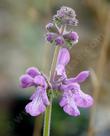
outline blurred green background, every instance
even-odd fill
[[[29,101],[28,99],[34,90],[32,89],[25,90],[21,90],[19,86],[19,76],[24,73],[25,69],[31,66],[37,67],[42,71],[48,76],[53,54],[53,48],[48,45],[45,41],[45,32],[46,34],[45,26],[60,7],[64,5],[73,8],[76,12],[79,23],[78,27],[73,28],[73,30],[77,31],[80,37],[79,42],[71,51],[71,60],[67,69],[68,76],[75,75],[82,70],[91,69],[91,78],[88,79],[87,82],[82,85],[83,90],[88,93],[94,96],[95,101],[94,105],[92,109],[81,109],[81,116],[77,117],[71,117],[64,113],[62,109],[58,106],[58,100],[54,100],[53,105],[51,129],[51,136],[110,136],[110,0],[43,0],[0,0],[0,136],[32,136],[35,122],[35,118],[32,117],[25,113],[24,108]],[[42,136],[43,121],[43,117],[39,116],[36,120],[36,136]]]

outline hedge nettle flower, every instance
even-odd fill
[[[77,33],[73,31],[67,31],[67,29],[63,26],[64,27],[64,31],[62,33],[62,25],[65,25],[67,27],[69,25],[73,25],[73,26],[75,25],[76,27],[78,20],[77,22],[75,11],[73,9],[66,7],[62,6],[64,7],[61,7],[61,9],[57,11],[57,14],[53,16],[53,20],[52,23],[48,23],[46,26],[47,32],[46,38],[48,42],[53,43],[55,45],[64,47],[69,48],[71,47],[78,42],[79,37]]]
[[[61,90],[63,94],[62,98],[60,102],[60,106],[64,108],[62,109],[67,113],[72,116],[76,116],[80,115],[80,110],[79,112],[78,107],[86,108],[90,107],[93,103],[93,99],[90,95],[86,94],[85,93],[81,91],[79,82],[80,83],[84,82],[89,75],[90,72],[88,71],[84,71],[78,74],[76,77],[68,78],[67,77],[65,69],[65,67],[68,63],[70,59],[69,53],[67,49],[65,48],[61,48],[63,49],[60,49],[57,62],[56,71],[56,77],[58,76],[57,80],[54,80],[54,84],[56,84],[57,85],[53,87],[58,87],[55,89]],[[58,85],[58,80],[60,81]]]
[[[61,93],[61,99],[59,103],[59,104],[63,109],[65,112],[71,116],[76,116],[80,115],[80,111],[79,111],[78,107],[85,108],[86,108],[90,107],[93,103],[93,98],[89,95],[83,92],[80,87],[80,83],[84,82],[91,72],[87,71],[83,71],[79,73],[76,77],[68,78],[66,72],[66,65],[69,63],[70,59],[69,47],[71,47],[78,42],[79,37],[77,33],[73,31],[67,31],[65,27],[74,25],[75,26],[76,26],[78,22],[76,18],[76,15],[74,10],[68,7],[67,7],[62,6],[60,10],[58,10],[56,15],[54,17],[53,15],[53,19],[52,23],[48,23],[46,26],[47,32],[46,38],[51,44],[55,44],[56,46],[60,46],[60,49],[58,54],[56,66],[54,72],[53,74],[52,72],[52,77],[50,80],[42,73],[36,68],[32,67],[27,69],[25,74],[20,77],[20,85],[22,88],[35,87],[35,91],[30,98],[30,102],[26,105],[25,109],[27,113],[28,113],[32,116],[37,116],[45,111],[47,106],[50,105],[49,99],[48,96],[54,94],[55,90]],[[54,93],[50,93],[51,90]]]
[[[57,63],[55,71],[56,71],[55,74],[53,81],[51,81],[51,89],[60,91],[62,94],[62,98],[60,101],[60,105],[66,113],[72,116],[76,116],[80,115],[80,111],[79,111],[78,107],[86,108],[90,107],[93,103],[93,101],[92,97],[85,93],[81,91],[80,87],[80,83],[84,82],[89,75],[90,72],[88,71],[84,71],[80,73],[75,77],[69,78],[67,78],[66,71],[66,65],[69,63],[70,59],[70,55],[68,49],[64,48],[61,48],[58,55]],[[28,69],[27,68],[26,74],[22,75],[20,78],[20,85],[22,88],[26,88],[32,86],[33,86],[37,89],[36,90],[30,98],[31,102],[28,104],[27,104],[25,108],[27,113],[28,113],[33,116],[36,116],[45,111],[46,108],[50,103],[48,99],[47,92],[46,90],[48,87],[47,79],[39,72],[37,68],[32,67]]]
[[[50,103],[48,99],[48,97],[46,91],[46,90],[48,86],[48,85],[45,78],[42,75],[37,68],[31,67],[32,68],[28,68],[26,72],[26,74],[22,75],[20,78],[20,85],[22,88],[26,88],[29,87],[34,86],[36,90],[30,98],[31,102],[28,104],[27,104],[25,108],[26,112],[33,116],[36,116],[45,111],[47,105],[48,106]]]

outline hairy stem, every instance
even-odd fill
[[[50,105],[46,108],[44,120],[44,125],[43,136],[49,136],[50,134],[50,129],[51,119],[52,105],[52,100],[53,98],[52,97],[54,96],[50,95]],[[56,47],[55,49],[53,58],[50,71],[50,77],[49,78],[51,82],[53,79],[55,69],[57,60],[58,53],[59,51],[59,47]]]

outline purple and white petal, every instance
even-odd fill
[[[43,76],[39,75],[35,77],[33,82],[34,82],[35,85],[45,87],[43,88],[47,88],[47,84]]]
[[[36,98],[38,95],[38,90],[42,89],[41,90],[41,93],[42,99],[45,104],[45,105],[49,105],[50,104],[46,91],[46,89],[42,87],[38,87],[36,91],[34,92],[30,98],[30,100],[36,99]]]
[[[59,65],[56,66],[56,72],[59,77],[60,74],[60,76],[64,74],[65,73],[65,69],[64,65],[59,64]]]
[[[42,99],[46,106],[50,105],[50,103],[45,89],[43,92],[42,90]]]
[[[90,71],[84,71],[80,72],[74,79],[74,82],[82,83],[83,82],[87,79],[90,74]]]
[[[44,112],[46,108],[45,105],[44,105],[42,100],[40,96],[39,97],[35,99],[26,105],[25,109],[27,113],[28,113],[32,116],[37,116]]]
[[[38,94],[37,91],[37,89],[31,96],[29,99],[32,100],[36,98]]]
[[[25,109],[27,113],[28,113],[32,116],[37,116],[44,112],[46,108],[46,106],[50,104],[46,93],[46,89],[45,91],[44,88],[40,87],[38,87],[35,93],[34,92],[34,96],[33,94],[30,99],[33,100],[28,104],[26,105]]]
[[[59,52],[57,61],[57,65],[60,65],[58,64],[65,66],[69,63],[70,59],[70,55],[68,49],[64,48],[61,48]]]
[[[78,109],[77,105],[75,103],[74,99],[74,95],[70,90],[67,92],[65,91],[61,100],[59,104],[61,105],[59,106],[63,107],[63,110],[68,114],[71,116],[76,116],[80,115],[80,111]]]
[[[87,108],[92,106],[93,104],[93,99],[90,95],[86,94],[80,90],[79,90],[75,92],[74,97],[76,103],[78,107]]]
[[[63,109],[68,115],[73,116],[79,116],[80,114],[80,112],[76,105],[72,105],[70,106],[69,104],[65,106],[64,105]]]
[[[70,84],[62,84],[60,87],[61,90],[64,91],[68,91],[71,90],[74,94],[75,90],[80,90],[80,85],[77,83],[72,83]]]
[[[24,75],[23,75],[19,78],[20,84],[21,89],[22,88],[26,88],[34,85],[33,82],[33,78],[30,76],[26,74]]]
[[[40,73],[38,69],[34,67],[31,67],[27,69],[26,72],[27,74],[34,78],[35,76],[40,75]]]
[[[81,72],[75,77],[67,79],[64,81],[66,85],[67,84],[76,82],[80,83],[84,82],[88,77],[90,75],[90,71],[83,71]]]

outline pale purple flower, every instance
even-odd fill
[[[46,90],[48,86],[48,85],[45,78],[39,71],[37,68],[31,67],[32,68],[28,68],[26,71],[26,74],[22,75],[20,78],[20,86],[23,88],[25,88],[33,86],[37,89],[36,90],[30,98],[31,102],[27,104],[25,110],[26,108],[26,112],[33,116],[37,116],[45,111],[46,107],[47,106],[51,103],[49,102]]]
[[[93,105],[93,99],[90,95],[86,94],[85,93],[81,91],[79,83],[80,83],[84,82],[89,75],[90,72],[88,71],[84,71],[79,74],[78,75],[78,76],[71,78],[68,79],[65,71],[65,66],[69,63],[70,57],[69,52],[66,48],[62,48],[59,53],[57,62],[56,71],[56,77],[58,77],[58,79],[57,80],[53,80],[55,81],[54,84],[56,83],[56,88],[61,91],[62,91],[63,95],[61,100],[60,102],[60,106],[64,108],[62,109],[67,113],[72,116],[76,116],[80,115],[80,113],[78,109],[78,107],[87,108]],[[58,81],[59,79],[63,79],[61,80],[60,81],[58,85]],[[65,79],[64,77],[65,74]],[[60,78],[59,76],[60,74]]]
[[[65,48],[61,48],[58,55],[57,64],[56,69],[57,75],[60,75],[61,76],[65,74],[65,66],[69,63],[70,57],[69,51]]]
[[[63,92],[68,92],[69,89],[69,93],[70,92],[74,94],[73,96],[75,97],[73,97],[75,102],[78,107],[87,108],[91,106],[92,106],[93,102],[93,100],[91,96],[81,91],[83,90],[80,89],[80,85],[76,82],[74,83],[73,83],[65,85],[63,85],[65,84],[61,85],[60,90],[65,91]]]
[[[27,104],[25,108],[27,113],[28,113],[32,116],[37,116],[44,112],[46,109],[46,105],[47,107],[50,103],[48,99],[47,94],[45,89],[39,86],[36,91],[30,98],[30,100],[33,100],[31,102]]]
[[[61,105],[59,106],[63,107],[63,110],[68,114],[71,116],[76,116],[80,115],[80,112],[76,104],[74,98],[74,94],[70,91],[72,90],[66,90],[68,91],[64,91],[62,98],[59,104]]]

